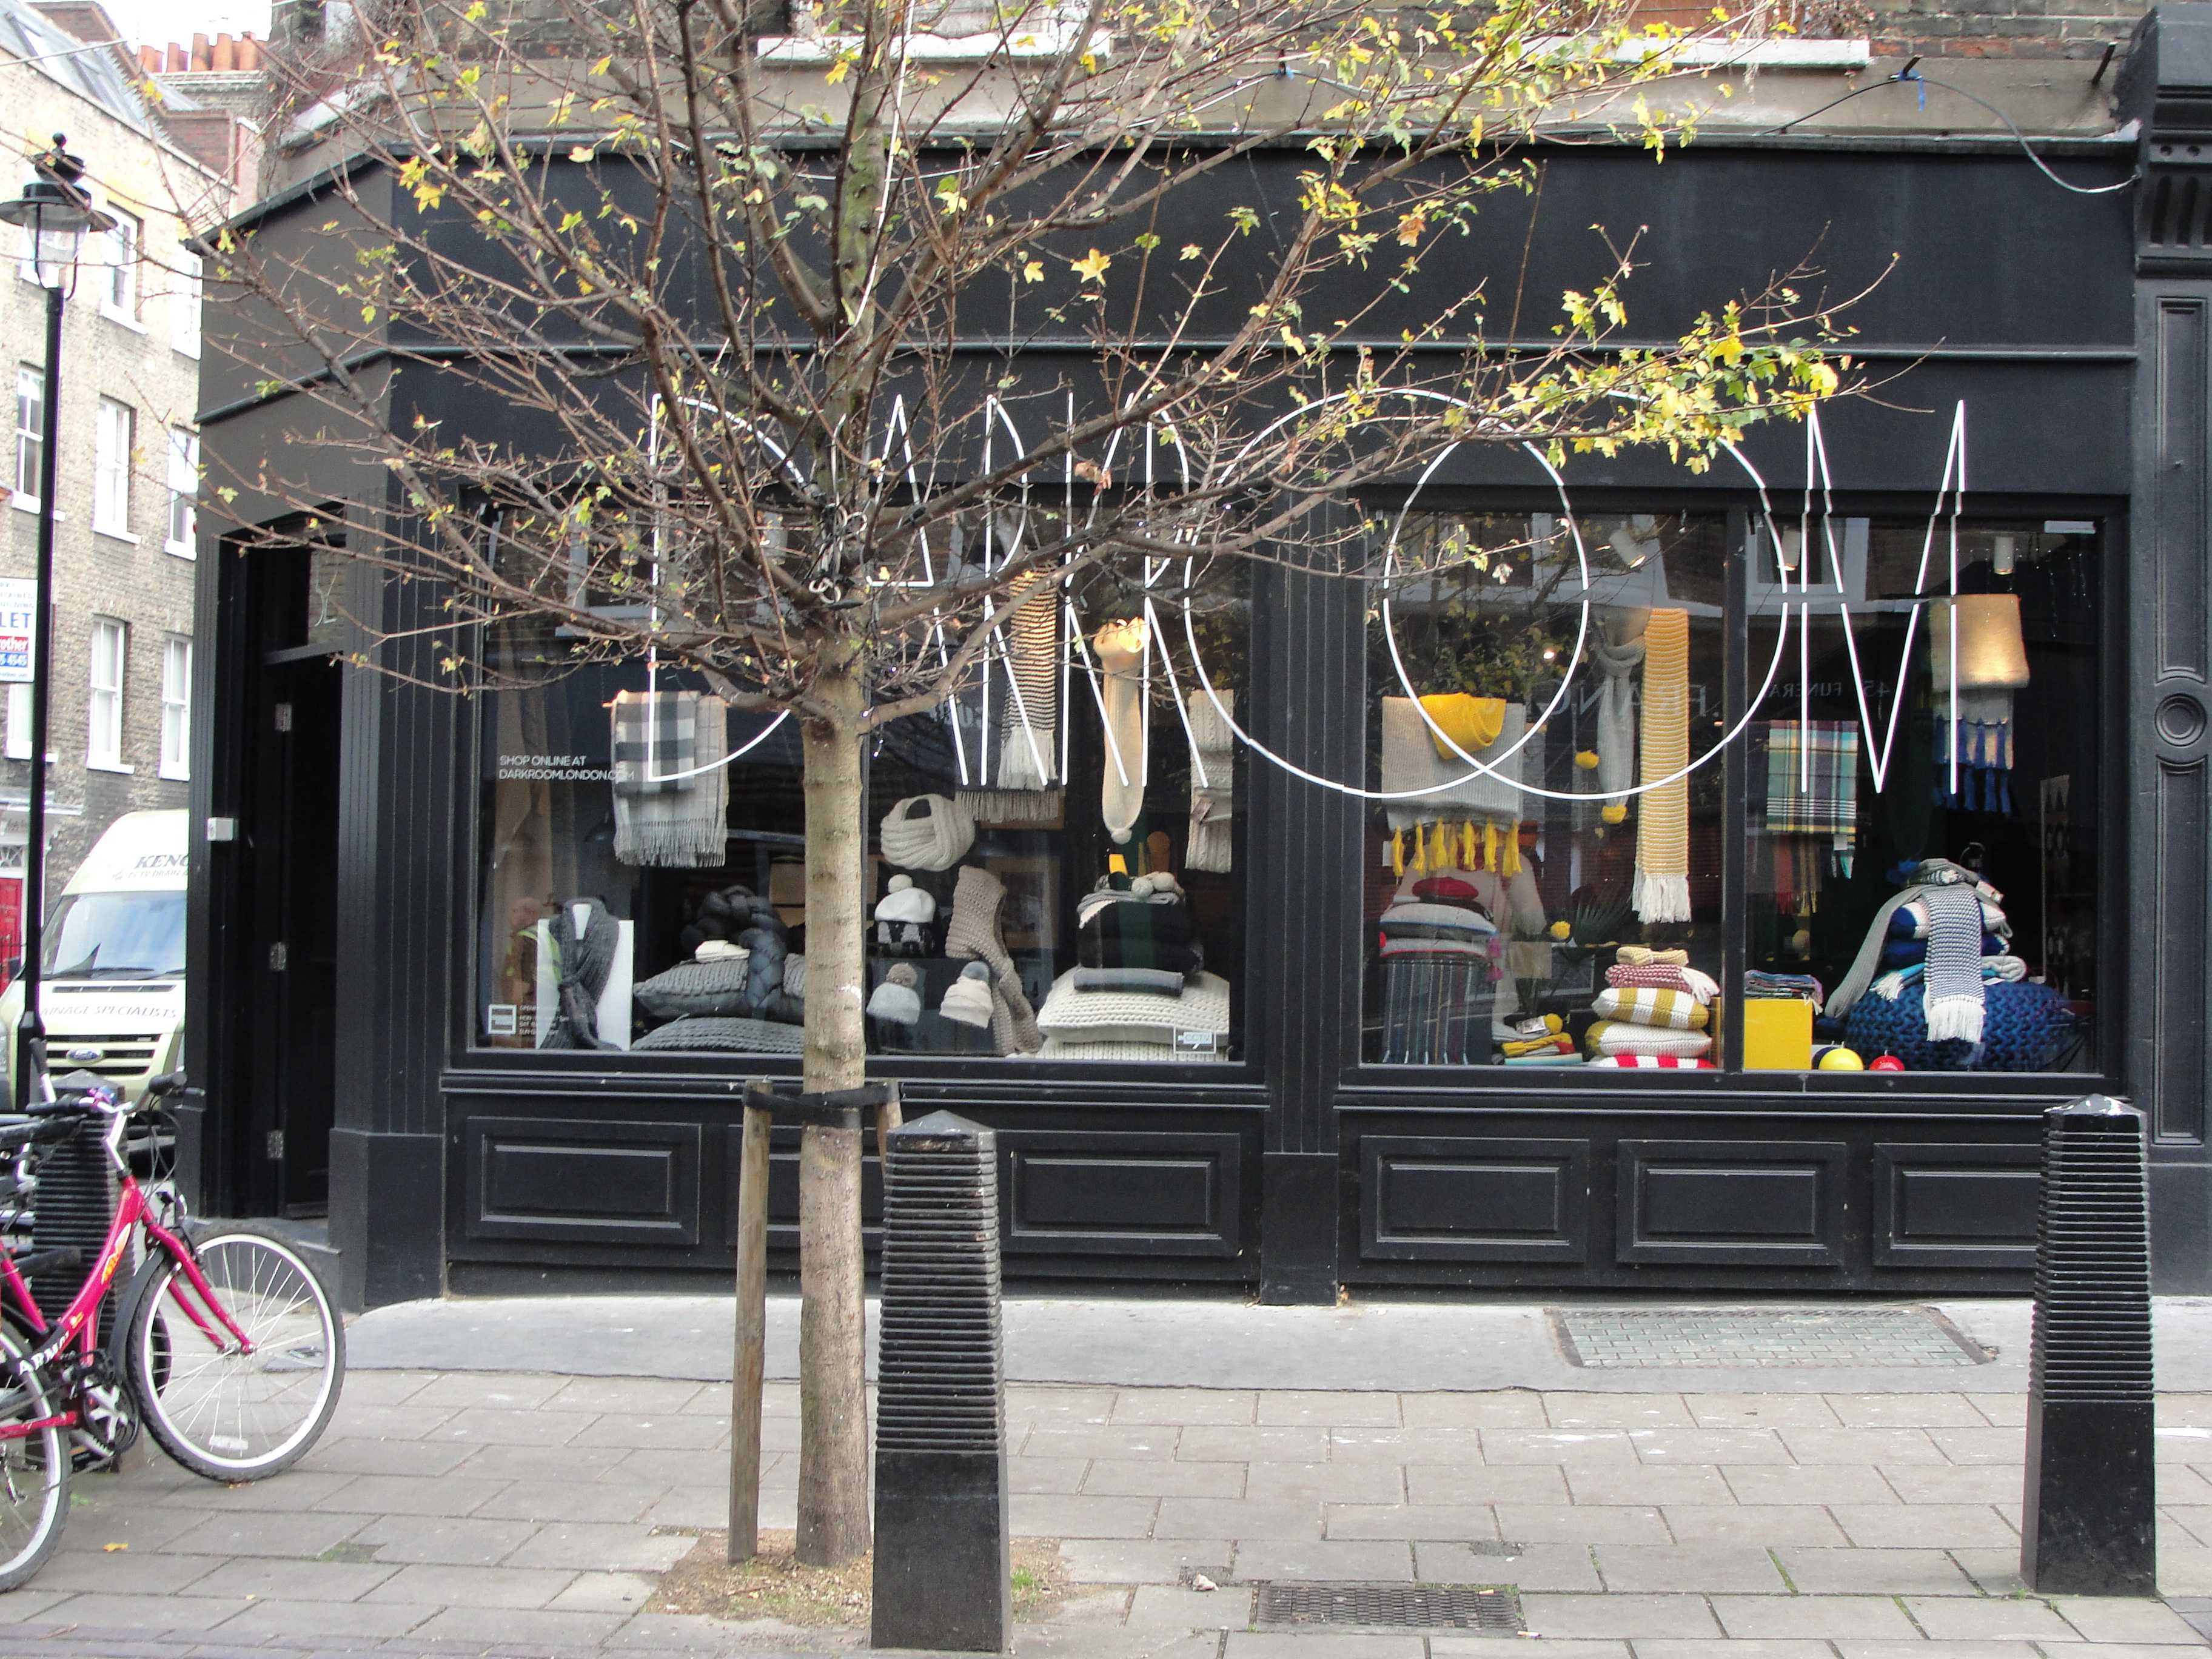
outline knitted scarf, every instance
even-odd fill
[[[1924,897],[1931,919],[1923,986],[1929,1041],[1980,1042],[1984,1029],[1985,1006],[1981,972],[1982,910],[1974,891],[1960,884],[1927,889]]]
[[[1647,785],[1683,770],[1688,760],[1688,616],[1685,611],[1654,610],[1647,625],[1640,781]],[[1688,878],[1687,776],[1645,791],[1640,812],[1632,902],[1636,914],[1646,924],[1690,921],[1692,912]]]
[[[695,692],[617,693],[611,708],[611,751],[616,827],[614,854],[619,861],[642,866],[705,867],[722,866],[727,854],[728,768],[715,763],[726,755],[726,706],[719,698]]]
[[[1610,804],[1626,806],[1628,801],[1620,793],[1630,787],[1632,781],[1632,759],[1635,750],[1637,693],[1634,675],[1645,659],[1645,642],[1636,641],[1616,646],[1600,641],[1592,645],[1590,655],[1601,677],[1595,721],[1596,782],[1599,793],[1616,798]]]
[[[1048,790],[1057,780],[1058,611],[1050,596],[1048,579],[1041,572],[1030,572],[1011,583],[1008,598],[1018,604],[1042,583],[1049,590],[1018,609],[1004,628],[1007,689],[995,720],[1000,732],[1000,762],[993,784],[1000,791],[1035,792]]]
[[[1102,677],[1106,734],[1101,802],[1105,824],[1115,843],[1127,844],[1143,806],[1145,771],[1143,684],[1139,676],[1148,643],[1146,626],[1141,617],[1104,623],[1091,640]]]
[[[1232,866],[1231,821],[1233,815],[1233,733],[1207,694],[1200,689],[1188,695],[1187,711],[1194,750],[1191,802],[1191,826],[1185,863],[1190,870],[1227,872]],[[1234,716],[1234,693],[1219,692],[1222,706]]]
[[[564,901],[548,924],[548,943],[558,975],[557,1000],[554,1018],[538,1047],[548,1049],[611,1050],[617,1045],[601,1039],[598,1033],[598,1001],[606,985],[620,939],[620,925],[599,900]],[[575,912],[581,908],[586,915],[580,936],[576,928]]]
[[[1979,902],[1984,896],[1978,879],[1972,872],[1945,859],[1929,859],[1917,867],[1913,882],[1883,903],[1875,914],[1850,971],[1829,996],[1823,1012],[1830,1018],[1841,1018],[1869,987],[1880,969],[1881,949],[1892,936],[1892,920],[1898,911],[1909,904],[1923,905],[1929,892],[1940,886],[1960,886],[1977,899],[1977,916],[1987,916]],[[1979,947],[1978,923],[1974,943]]]

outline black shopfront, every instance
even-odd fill
[[[2019,1293],[2030,1283],[2042,1109],[2096,1088],[2129,1094],[2150,1114],[2160,1285],[2212,1287],[2206,1014],[2212,988],[2212,252],[2159,216],[2191,162],[2146,84],[2147,136],[2045,147],[2069,183],[2143,182],[2102,197],[2060,191],[2009,142],[1704,137],[1661,166],[1631,148],[1559,148],[1535,199],[1494,202],[1469,249],[1545,295],[1590,283],[1614,234],[1644,228],[1631,319],[1661,337],[1713,302],[1810,263],[1800,287],[1860,301],[1848,349],[1878,392],[1753,435],[1704,473],[1650,454],[1569,457],[1559,477],[1510,447],[1468,447],[1369,514],[1391,534],[1489,549],[1468,580],[1378,589],[1260,564],[1183,611],[1127,586],[1072,595],[1010,742],[1004,704],[902,723],[871,762],[871,898],[925,931],[872,957],[871,1014],[873,1073],[999,1130],[1006,1267],[1016,1280],[1236,1286],[1289,1302],[1383,1287],[1865,1296]],[[749,1077],[793,1075],[792,988],[761,981],[762,963],[804,956],[794,744],[788,732],[731,716],[719,862],[647,868],[609,799],[609,705],[647,686],[643,667],[463,702],[331,662],[353,607],[397,635],[435,600],[405,585],[374,593],[326,555],[223,550],[202,560],[190,1052],[209,1099],[187,1131],[188,1173],[215,1210],[329,1213],[350,1304],[530,1285],[708,1285],[730,1269],[739,1092]],[[1203,958],[1170,1013],[1149,1021],[1078,986],[1089,891],[1114,859],[1168,872]],[[548,930],[596,899],[618,955],[603,1029],[626,1053],[544,1048]],[[981,921],[1015,963],[1039,1032],[971,1023],[952,934]],[[283,399],[214,367],[203,398],[206,445],[245,455],[286,430]],[[795,1247],[796,1135],[775,1148],[771,1248]],[[682,999],[749,941],[744,1005]],[[1454,787],[1471,752],[1516,787]],[[1004,768],[1054,787],[1010,804]],[[1931,1043],[1936,1005],[1975,1030]],[[260,234],[319,213],[278,201]],[[434,375],[386,395],[434,398]]]

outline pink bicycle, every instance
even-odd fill
[[[192,1473],[228,1484],[264,1478],[290,1466],[314,1444],[336,1409],[344,1370],[343,1329],[328,1293],[308,1263],[283,1239],[246,1224],[225,1223],[186,1238],[182,1200],[166,1190],[149,1196],[135,1176],[123,1147],[127,1124],[184,1086],[180,1073],[155,1080],[138,1105],[125,1104],[109,1083],[87,1072],[54,1080],[53,1098],[32,1103],[29,1123],[0,1130],[0,1152],[50,1147],[98,1127],[101,1146],[119,1179],[118,1198],[105,1243],[64,1314],[50,1326],[32,1298],[27,1279],[76,1267],[80,1253],[63,1249],[18,1255],[0,1244],[0,1591],[30,1580],[57,1546],[66,1521],[73,1468],[111,1462],[135,1440],[142,1422],[167,1454]],[[121,1361],[100,1342],[100,1312],[136,1243],[141,1261],[127,1279],[112,1328]]]

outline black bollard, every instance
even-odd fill
[[[2148,1597],[2156,1595],[2154,1382],[2146,1155],[2143,1115],[2124,1102],[2094,1095],[2046,1113],[2022,1518],[2021,1578],[2039,1594]]]
[[[875,1547],[871,1643],[874,1646],[997,1653],[1009,1649],[1012,1627],[995,1139],[992,1130],[940,1111],[890,1132],[886,1143],[876,1455]]]

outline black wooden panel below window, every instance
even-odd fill
[[[1587,1140],[1366,1136],[1361,1139],[1361,1252],[1369,1260],[1584,1262],[1588,1256],[1589,1144]]]
[[[1234,1256],[1242,1249],[1242,1138],[1235,1134],[1168,1132],[1085,1133],[1013,1130],[1000,1133],[1003,1246],[1007,1254],[1041,1254]]]
[[[2040,1175],[2040,1152],[2033,1146],[1880,1143],[1874,1149],[1873,1260],[1876,1267],[2033,1268],[2036,1253]]]
[[[463,1128],[466,1180],[464,1226],[470,1237],[692,1246],[699,1242],[701,1129],[687,1123],[470,1118]]]
[[[1625,1139],[1619,1143],[1617,1257],[1623,1262],[1699,1262],[1753,1265],[1842,1266],[1845,1147],[1842,1143],[1644,1140]]]

